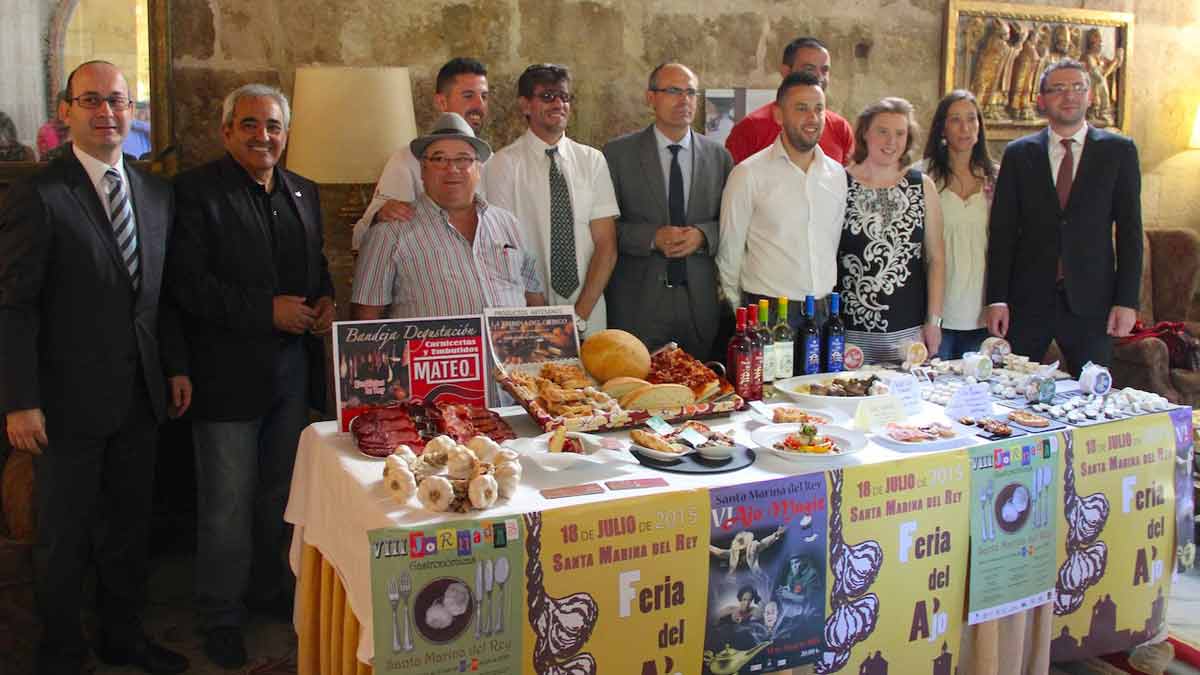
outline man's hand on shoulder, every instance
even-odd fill
[[[42,450],[49,444],[45,428],[45,419],[41,408],[10,411],[6,416],[6,429],[9,442],[14,448],[30,452],[34,454],[41,454]]]
[[[1107,334],[1114,337],[1125,337],[1129,335],[1137,319],[1137,315],[1136,310],[1128,307],[1118,306],[1113,306],[1110,310],[1107,323]]]
[[[387,200],[383,206],[376,213],[372,225],[381,222],[404,221],[408,221],[413,218],[415,211],[411,203],[397,200]]]
[[[276,329],[280,331],[295,334],[302,334],[313,328],[317,314],[316,310],[307,306],[303,296],[274,296],[273,301],[273,323]]]

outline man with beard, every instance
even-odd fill
[[[651,72],[645,99],[656,116],[653,125],[611,141],[604,147],[621,214],[617,222],[620,254],[605,296],[609,304],[609,326],[633,332],[653,350],[669,341],[676,341],[685,351],[703,359],[709,355],[717,327],[718,305],[716,271],[713,259],[718,248],[720,197],[733,162],[722,145],[692,131],[698,93],[698,80],[692,71],[682,64],[669,63],[658,66]]]
[[[716,259],[724,301],[738,307],[781,296],[800,300],[809,294],[817,297],[817,317],[821,322],[827,314],[827,298],[836,281],[836,258],[845,208],[847,181],[842,165],[828,157],[818,144],[824,128],[825,96],[818,77],[808,72],[791,72],[777,90],[775,116],[782,130],[772,145],[735,167],[730,175],[722,198],[719,251]],[[802,315],[797,311],[787,317],[793,328],[798,328]]]
[[[749,113],[736,124],[730,132],[725,143],[735,163],[739,163],[773,143],[781,128],[776,115],[777,103],[771,102]],[[823,91],[828,91],[831,69],[830,53],[821,41],[813,37],[800,37],[789,43],[784,50],[779,70],[783,78],[794,72],[807,72],[817,77]],[[849,163],[854,147],[854,135],[852,127],[846,119],[826,107],[824,114],[824,126],[819,143],[826,156],[841,164]]]
[[[490,202],[516,215],[525,241],[539,259],[538,272],[546,282],[549,305],[573,304],[579,332],[586,336],[606,328],[606,312],[603,294],[617,260],[617,241],[615,219],[619,212],[607,163],[600,151],[572,140],[565,135],[573,100],[570,72],[563,65],[537,64],[528,67],[518,79],[519,105],[529,127],[524,135],[498,152],[484,168],[484,193]]]
[[[1136,319],[1142,270],[1142,225],[1140,207],[1140,170],[1137,151],[1131,139],[1089,126],[1084,119],[1091,97],[1089,77],[1082,63],[1066,58],[1048,67],[1040,80],[1038,108],[1048,118],[1048,128],[1010,143],[1004,154],[990,214],[986,291],[988,329],[995,336],[1007,336],[1015,352],[1041,358],[1053,339],[1059,345],[1070,373],[1077,377],[1086,361],[1107,365],[1112,358],[1112,338],[1128,335]]]
[[[276,165],[286,146],[290,112],[287,98],[274,87],[250,83],[231,92],[223,103],[222,135],[227,153],[220,159],[181,174],[176,181],[178,216],[167,267],[167,290],[182,317],[186,349],[168,360],[194,378],[192,409],[198,503],[196,590],[198,623],[205,636],[204,649],[211,661],[227,669],[239,668],[247,659],[242,632],[248,606],[290,621],[293,580],[282,559],[287,533],[283,518],[299,435],[307,424],[309,407],[325,407],[325,364],[322,334],[329,330],[334,316],[333,287],[324,253],[317,185]]]
[[[383,169],[371,201],[360,220],[355,223],[351,249],[358,252],[365,243],[366,236],[372,226],[380,222],[407,221],[413,217],[413,204],[424,192],[420,159],[412,154],[409,146],[405,145],[394,152]],[[455,57],[442,66],[436,78],[434,105],[440,113],[453,112],[465,119],[478,137],[487,119],[490,93],[488,87],[486,66],[473,58]]]

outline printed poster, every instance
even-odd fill
[[[708,609],[703,659],[705,674],[764,673],[787,669],[815,661],[821,651],[825,604],[826,498],[824,473],[807,475],[710,490],[710,521]]]
[[[1137,417],[1114,424],[1078,428],[1066,435],[1062,454],[1063,497],[1057,547],[1057,573],[1051,658],[1055,661],[1073,660],[1125,650],[1153,638],[1163,628],[1175,546],[1175,430],[1168,413]]]
[[[1176,452],[1175,469],[1175,495],[1176,545],[1174,574],[1182,574],[1193,566],[1195,557],[1194,493],[1192,471],[1194,456],[1194,426],[1192,408],[1177,408],[1168,413],[1174,427]]]
[[[488,334],[494,359],[505,368],[562,361],[577,361],[579,357],[579,339],[575,324],[573,308],[568,305],[557,306],[508,308],[490,308],[485,310]]]
[[[413,399],[422,402],[444,402],[485,406],[488,382],[485,364],[485,345],[482,316],[445,317],[343,322],[334,323],[333,357],[336,376],[336,398],[339,422],[343,431],[347,431],[350,420],[370,407]]]
[[[375,656],[374,673],[403,673],[407,675],[436,675],[468,672],[483,675],[507,675],[520,671],[522,659],[521,629],[524,603],[524,554],[520,516],[499,520],[480,520],[437,523],[418,528],[388,528],[369,531]]]
[[[970,481],[967,451],[958,450],[911,457],[888,463],[850,467],[827,472],[829,516],[827,598],[823,651],[814,668],[818,674],[837,672],[882,675],[888,673],[953,675],[962,626],[962,610],[965,600],[970,527]]]
[[[523,672],[539,675],[595,675],[606,673],[653,675],[700,673],[709,570],[703,564],[709,545],[707,518],[709,504],[707,491],[694,490],[563,508],[525,515],[526,578],[527,582]]]
[[[1030,609],[1052,601],[1055,582],[1057,557],[1055,548],[1059,492],[1058,457],[1063,444],[1062,433],[1049,433],[969,448],[971,475],[971,533],[970,584],[968,590],[968,622],[973,625]]]

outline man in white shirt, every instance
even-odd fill
[[[537,64],[528,67],[518,80],[519,105],[529,125],[525,135],[495,154],[484,168],[484,191],[490,202],[516,214],[526,240],[539,258],[539,271],[547,288],[548,304],[573,304],[580,331],[587,336],[607,327],[603,293],[617,260],[616,216],[620,215],[607,163],[600,151],[565,137],[572,102],[570,73],[563,65]]]
[[[424,192],[422,181],[420,160],[412,154],[409,146],[405,145],[395,151],[386,164],[378,182],[372,199],[362,217],[354,226],[352,249],[358,252],[364,244],[368,232],[375,223],[411,219],[413,215],[413,204]],[[489,95],[486,66],[473,58],[456,57],[442,66],[437,76],[434,103],[439,112],[455,112],[469,123],[478,137],[488,115]]]
[[[786,77],[777,92],[775,113],[782,130],[775,142],[736,166],[729,177],[722,198],[719,252],[716,259],[724,301],[737,306],[750,304],[760,299],[786,296],[801,302],[807,294],[816,296],[818,320],[827,313],[826,301],[836,282],[836,257],[844,215],[847,186],[845,170],[822,151],[818,144],[824,128],[825,96],[818,77],[808,72],[793,72]],[[799,326],[800,312],[792,312],[788,318],[792,326]]]

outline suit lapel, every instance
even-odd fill
[[[705,219],[703,215],[695,212],[702,200],[696,198],[700,193],[697,185],[710,169],[709,154],[703,151],[698,141],[698,137],[693,131],[689,129],[690,141],[691,170],[688,194],[689,198],[686,205],[687,222],[692,223],[700,222]]]
[[[1036,135],[1034,141],[1034,146],[1037,150],[1031,159],[1033,175],[1035,179],[1035,185],[1043,185],[1045,192],[1044,199],[1062,214],[1062,210],[1059,204],[1053,175],[1051,174],[1049,154],[1049,142],[1050,134],[1048,126]]]
[[[1086,134],[1086,141],[1077,159],[1078,164],[1072,184],[1072,190],[1068,200],[1068,211],[1076,200],[1076,194],[1081,191],[1080,185],[1086,185],[1091,174],[1096,170],[1096,166],[1101,162],[1099,144],[1101,134],[1099,130],[1089,125]]]
[[[276,174],[280,189],[286,190],[287,198],[292,204],[302,223],[305,235],[306,269],[306,276],[307,288],[310,292],[317,288],[316,273],[318,264],[313,252],[312,242],[318,241],[320,224],[319,216],[313,215],[308,207],[310,202],[296,184],[289,176],[287,172],[277,167]]]
[[[70,185],[70,191],[94,228],[100,245],[107,250],[113,263],[128,278],[128,273],[120,256],[110,220],[103,207],[95,187],[83,166],[74,155],[73,148],[68,148],[63,155],[67,180]]]
[[[657,141],[654,131],[653,124],[641,133],[638,153],[646,183],[657,207],[661,223],[669,223],[670,219],[666,185],[664,183],[661,164],[658,153]]]
[[[258,243],[261,259],[273,261],[272,254],[271,236],[261,215],[252,203],[247,187],[247,174],[228,154],[221,168],[226,188],[224,192],[235,214],[237,222],[243,223],[245,234]],[[274,264],[266,265],[272,272],[272,283],[276,283],[276,276],[274,272]]]

